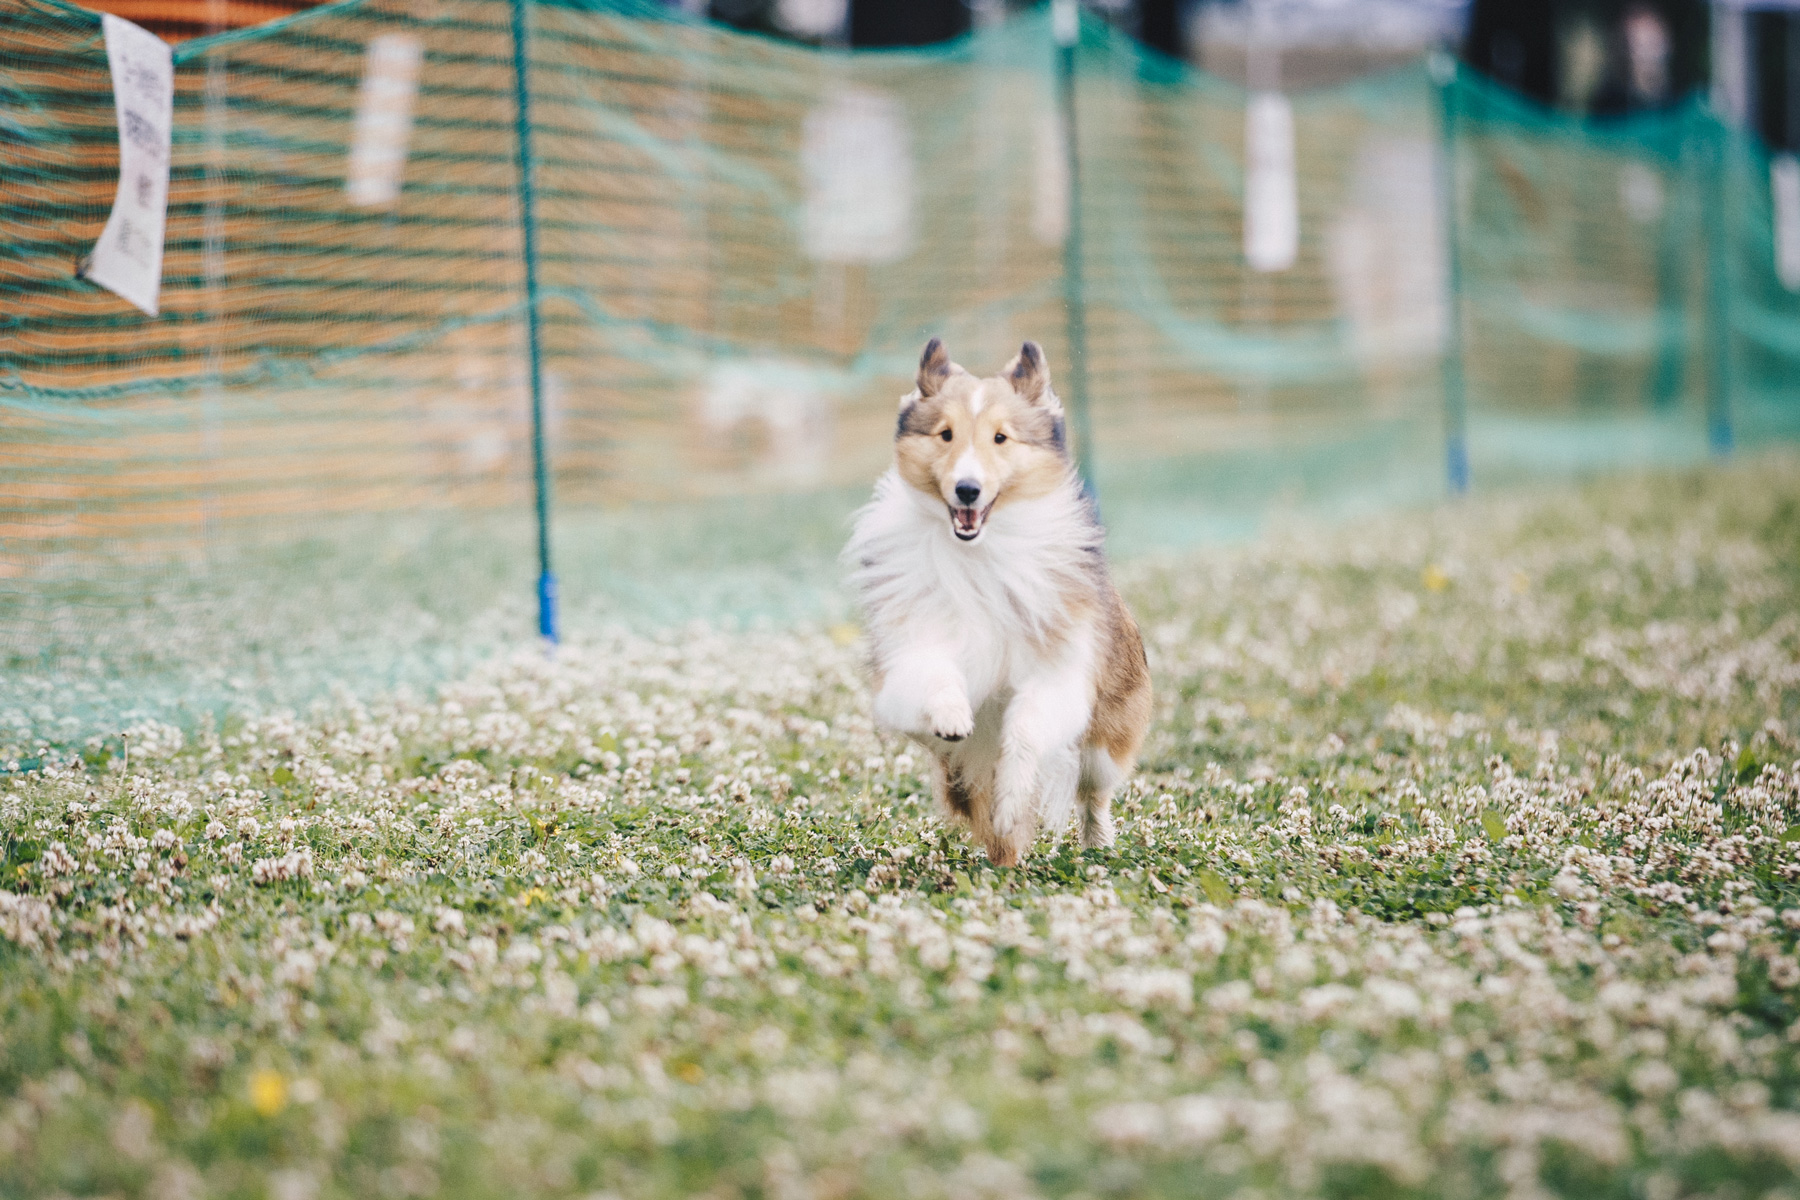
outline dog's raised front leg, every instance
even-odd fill
[[[928,647],[897,654],[883,664],[882,683],[874,702],[874,717],[881,726],[908,735],[960,741],[974,731],[974,716],[963,675],[945,649]]]

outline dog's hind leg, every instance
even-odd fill
[[[1110,809],[1112,794],[1133,770],[1152,717],[1152,693],[1147,661],[1136,625],[1114,593],[1111,638],[1100,676],[1092,721],[1083,738],[1080,796],[1083,847],[1092,848],[1111,846],[1115,835]]]
[[[943,757],[934,755],[932,776],[933,790],[941,810],[948,819],[970,822],[974,818],[972,792],[955,768]]]
[[[1078,802],[1080,807],[1081,843],[1084,848],[1104,848],[1113,844],[1115,837],[1114,823],[1109,811],[1113,793],[1129,772],[1129,768],[1120,766],[1103,747],[1089,746],[1083,749],[1081,757],[1081,777],[1078,789]]]

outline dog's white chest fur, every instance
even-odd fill
[[[907,485],[891,470],[877,484],[873,501],[860,513],[845,557],[853,563],[852,579],[867,613],[877,665],[886,672],[911,651],[947,657],[959,668],[971,705],[978,709],[999,691],[1011,690],[1060,661],[1092,656],[1091,616],[1071,614],[1071,600],[1090,589],[1091,559],[1097,551],[1097,532],[1080,498],[1070,489],[1006,507],[995,514],[980,541],[969,545],[954,538],[942,504]]]

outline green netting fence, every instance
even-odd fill
[[[1768,155],[1699,106],[1601,126],[1554,117],[1440,61],[1290,99],[1299,238],[1291,266],[1260,272],[1245,265],[1246,95],[1086,22],[1075,55],[1077,176],[1073,212],[1050,19],[1039,12],[930,52],[823,53],[683,19],[659,5],[530,3],[526,16],[543,418],[554,549],[571,630],[627,621],[842,619],[833,558],[850,513],[887,460],[893,408],[926,336],[944,335],[960,362],[992,369],[1029,336],[1067,377],[1069,263],[1081,273],[1091,469],[1119,555],[1242,535],[1283,510],[1343,516],[1442,497],[1466,471],[1473,486],[1704,455],[1800,434],[1800,299],[1780,281]],[[504,0],[345,0],[265,27],[180,44],[162,314],[152,319],[74,274],[111,208],[119,157],[99,16],[49,0],[0,0],[8,48],[0,61],[0,748],[74,739],[145,716],[180,721],[239,704],[300,704],[333,688],[424,686],[533,628],[533,432],[511,5]],[[397,191],[357,185],[358,124],[371,72],[397,54],[419,62]]]

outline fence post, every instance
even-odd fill
[[[1714,454],[1728,454],[1733,447],[1734,437],[1731,408],[1732,378],[1732,337],[1730,307],[1730,230],[1728,211],[1734,193],[1727,176],[1735,165],[1730,146],[1732,131],[1722,120],[1716,121],[1707,164],[1711,186],[1702,206],[1706,213],[1707,269],[1707,333],[1706,414],[1709,444]]]
[[[1678,201],[1664,204],[1658,223],[1656,258],[1657,296],[1657,354],[1655,370],[1650,382],[1650,401],[1653,411],[1666,412],[1678,406],[1687,369],[1687,314],[1693,250],[1682,234],[1692,232],[1682,225],[1683,205]],[[1668,159],[1674,163],[1677,182],[1667,190],[1681,189],[1678,195],[1686,196],[1685,179],[1695,166],[1691,150],[1686,144],[1691,138],[1692,116],[1681,130],[1682,143]],[[1659,180],[1668,178],[1670,171],[1660,168]]]
[[[540,326],[538,264],[529,86],[528,0],[510,0],[513,45],[517,165],[523,264],[524,268],[531,413],[531,435],[536,517],[538,573],[537,596],[540,635],[552,643],[559,641],[556,577],[552,571],[549,532],[549,485],[544,427],[542,349]]]
[[[1455,152],[1458,118],[1456,95],[1458,64],[1448,52],[1438,50],[1430,57],[1430,71],[1439,93],[1441,146],[1438,165],[1438,184],[1446,269],[1445,336],[1441,372],[1444,411],[1446,467],[1449,490],[1455,495],[1467,494],[1471,482],[1468,449],[1463,327],[1463,288],[1459,233]]]
[[[1069,351],[1069,406],[1076,450],[1074,457],[1079,476],[1089,496],[1098,500],[1093,476],[1094,440],[1089,407],[1079,161],[1076,116],[1076,57],[1080,34],[1080,0],[1053,0],[1051,11],[1052,34],[1058,53],[1057,83],[1068,185],[1067,227],[1063,250],[1064,297]]]

